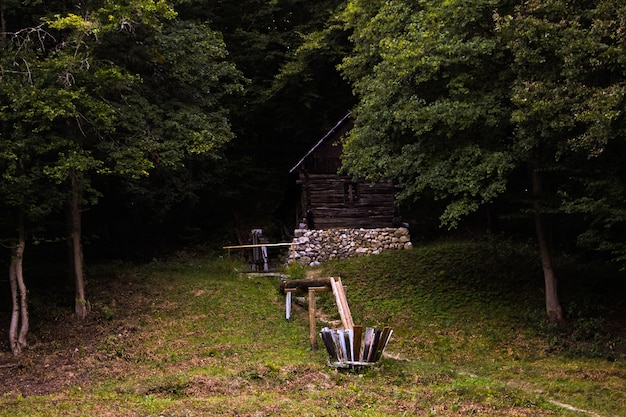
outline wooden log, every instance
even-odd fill
[[[351,323],[351,314],[349,317],[349,307],[347,307],[347,304],[341,294],[343,293],[343,287],[340,282],[336,282],[334,278],[331,278],[330,281],[332,289],[334,295],[338,310],[344,329],[350,329],[353,327],[353,323]]]
[[[280,284],[279,289],[280,293],[284,295],[288,292],[293,292],[297,294],[307,294],[311,287],[316,287],[316,291],[323,291],[323,288],[327,288],[326,291],[330,291],[331,289],[330,278],[317,278],[315,279],[305,279],[285,281]]]
[[[320,335],[326,346],[327,351],[329,355],[329,365],[339,367],[343,367],[347,368],[361,366],[371,366],[380,359],[385,348],[393,331],[389,327],[385,327],[382,331],[374,328],[366,328],[364,337],[363,335],[363,326],[355,326],[355,329],[339,329],[333,330],[325,327],[321,330]],[[363,341],[362,345],[358,342]]]
[[[385,227],[393,227],[393,217],[388,210],[381,215],[377,215],[365,213],[360,216],[353,215],[352,213],[347,212],[343,212],[339,215],[333,216],[325,216],[321,214],[317,215],[314,210],[315,223],[316,228],[324,230],[336,228],[344,228],[348,227],[353,228],[360,228],[369,229]]]
[[[366,360],[364,361],[369,362],[375,362],[375,358],[377,353],[377,348],[380,337],[382,332],[379,330],[374,330],[374,336],[369,349],[368,352],[368,356]]]
[[[332,332],[333,340],[335,347],[337,355],[338,362],[345,362],[346,359],[345,354],[345,349],[343,349],[341,343],[343,339],[340,335],[341,330],[336,330]]]
[[[348,329],[344,331],[344,335],[346,350],[346,355],[347,361],[352,361],[354,360],[353,351],[353,331],[352,329]]]
[[[346,330],[340,330],[337,330],[337,332],[339,340],[339,344],[341,348],[341,357],[343,362],[349,361],[349,354],[347,340],[346,334]]]

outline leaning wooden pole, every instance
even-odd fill
[[[347,300],[343,286],[340,278],[330,278],[331,287],[333,292],[344,329],[348,330],[353,329],[354,325],[350,310],[348,305]]]

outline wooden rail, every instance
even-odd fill
[[[242,245],[228,246],[224,246],[223,249],[239,249],[244,248],[265,247],[275,247],[284,246],[282,247],[290,246],[294,247],[296,243],[290,242],[285,242],[283,243],[270,243],[250,244]]]
[[[236,245],[224,246],[223,249],[227,249],[228,253],[229,266],[231,262],[231,249],[244,249],[251,248],[274,247],[291,247],[291,255],[294,261],[296,260],[295,243],[291,242],[284,242],[282,243],[266,243],[254,244]]]

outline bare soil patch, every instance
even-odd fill
[[[95,319],[88,319],[82,322],[78,322],[69,314],[63,321],[54,323],[46,330],[50,335],[35,334],[30,336],[30,346],[18,357],[14,357],[10,350],[7,342],[0,343],[0,395],[10,392],[24,396],[35,395],[45,395],[57,392],[70,385],[83,385],[89,383],[92,379],[94,362],[91,356],[97,353],[101,335],[107,332],[106,325]]]
[[[29,346],[17,357],[12,354],[7,337],[0,339],[0,395],[10,393],[23,396],[52,394],[60,391],[69,386],[84,386],[92,382],[94,378],[114,374],[122,374],[130,370],[132,364],[111,356],[111,350],[102,349],[108,344],[114,343],[114,338],[137,332],[137,316],[148,308],[148,297],[127,279],[108,279],[104,285],[98,281],[92,281],[91,292],[99,298],[93,305],[91,314],[84,320],[76,319],[70,306],[55,306],[37,310],[35,314],[31,313],[31,330],[28,337]],[[9,311],[0,311],[0,328],[8,329],[10,318]],[[116,313],[115,320],[107,320],[106,309],[102,310],[102,305],[114,305]],[[37,299],[43,295],[35,293],[30,297],[37,306],[45,302]]]

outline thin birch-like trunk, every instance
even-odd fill
[[[12,303],[12,311],[9,329],[9,341],[12,352],[16,357],[22,351],[18,343],[18,330],[20,318],[20,309],[16,269],[16,260],[12,250],[10,266],[9,267],[9,275]]]
[[[19,355],[23,349],[27,346],[27,336],[29,328],[28,299],[28,292],[25,283],[23,272],[23,257],[25,246],[25,234],[23,221],[20,217],[19,224],[18,240],[13,248],[9,270],[9,275],[12,299],[12,309],[11,320],[9,328],[9,339],[11,350],[15,356]]]

